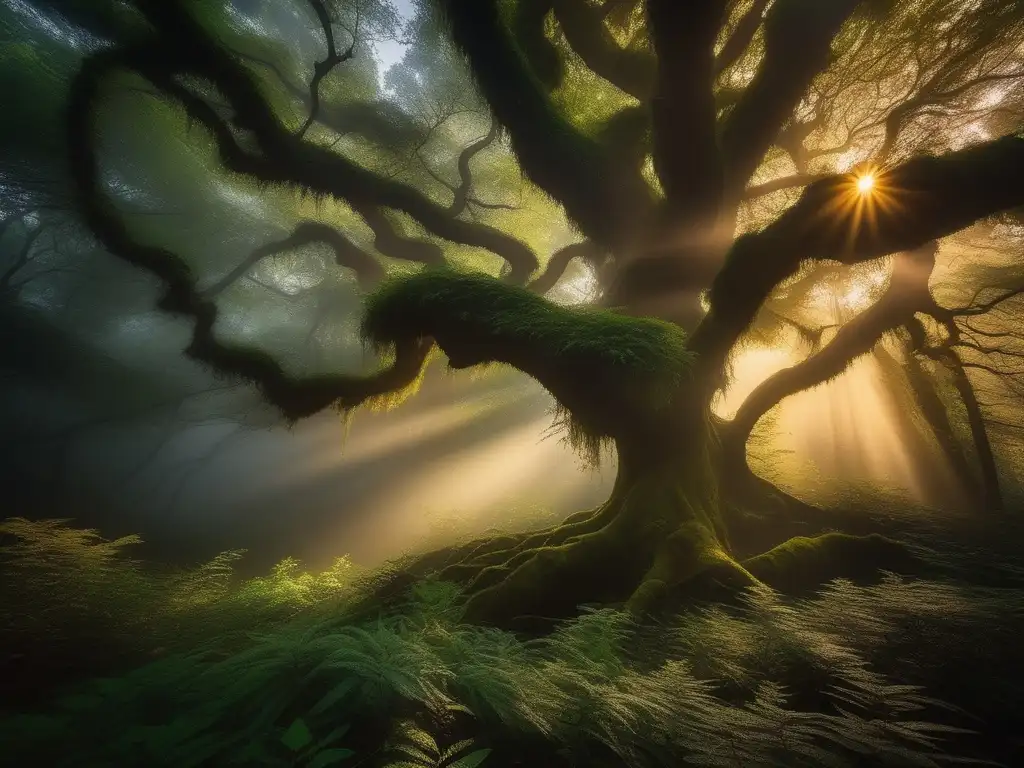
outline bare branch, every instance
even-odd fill
[[[248,273],[265,258],[316,243],[326,244],[334,250],[336,264],[353,270],[361,286],[368,289],[377,284],[383,278],[383,270],[378,262],[355,245],[342,234],[335,229],[319,222],[306,221],[298,224],[292,234],[285,239],[263,245],[253,250],[250,256],[215,283],[200,293],[205,298],[212,298],[217,296],[238,279]]]
[[[740,200],[744,188],[782,128],[807,92],[813,78],[827,66],[833,39],[861,0],[776,0],[765,17],[765,56],[756,74],[722,127],[721,144],[725,167],[726,200]]]
[[[337,66],[353,57],[358,34],[359,20],[359,8],[356,6],[356,15],[355,28],[352,34],[352,42],[346,50],[339,54],[336,47],[332,23],[327,10],[322,0],[307,0],[312,6],[324,33],[327,45],[327,54],[325,60],[314,63],[314,74],[309,87],[310,112],[308,118],[300,128],[297,135],[301,138],[317,118],[320,107],[320,85],[323,79]]]
[[[757,387],[742,404],[728,428],[729,440],[736,451],[741,450],[758,420],[778,403],[790,396],[828,381],[840,375],[855,359],[869,352],[885,334],[909,321],[916,312],[927,311],[935,305],[928,289],[928,280],[934,268],[937,246],[930,244],[916,251],[897,254],[889,286],[877,302],[840,328],[833,339],[819,351],[798,364],[774,374]]]

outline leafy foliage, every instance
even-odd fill
[[[31,660],[35,639],[46,637],[48,651],[72,657],[83,643],[94,643],[120,653],[145,654],[194,645],[199,638],[218,637],[225,640],[240,632],[251,632],[268,622],[284,620],[300,611],[336,605],[350,586],[357,572],[348,558],[338,558],[332,567],[320,573],[300,571],[298,562],[290,558],[275,566],[268,576],[236,580],[233,569],[243,551],[226,552],[191,570],[155,570],[128,556],[127,549],[142,542],[136,535],[107,542],[95,530],[70,528],[65,520],[32,521],[11,517],[0,524],[0,592],[3,596],[5,644]]]
[[[373,749],[403,765],[469,768],[501,755],[486,744],[503,735],[565,751],[577,765],[592,765],[613,754],[628,765],[815,766],[898,765],[945,765],[941,739],[960,735],[955,714],[915,684],[894,681],[875,667],[927,682],[939,679],[948,655],[981,643],[991,652],[1024,628],[1024,602],[1019,591],[891,579],[872,587],[836,581],[814,598],[791,602],[763,589],[749,592],[742,608],[696,608],[657,628],[636,626],[625,614],[609,609],[588,612],[542,639],[525,641],[507,632],[459,623],[460,593],[450,584],[425,580],[415,585],[406,602],[378,618],[348,621],[342,611],[318,612],[345,591],[340,576],[300,574],[290,565],[265,579],[224,587],[230,557],[185,578],[155,573],[117,554],[128,541],[108,542],[57,523],[6,522],[4,531],[23,543],[7,548],[5,576],[15,573],[49,624],[30,628],[45,637],[47,626],[71,631],[67,617],[122,613],[94,630],[93,643],[106,631],[116,638],[130,625],[142,644],[156,642],[172,617],[183,627],[214,617],[208,606],[219,605],[228,615],[186,635],[193,645],[117,677],[87,682],[61,696],[45,713],[8,716],[0,730],[13,755],[30,755],[51,765],[338,765],[360,751],[349,741],[375,723],[394,721]],[[428,726],[470,712],[469,730],[443,739]],[[243,602],[259,632],[224,635]],[[982,693],[1010,710],[1020,702],[1011,685]],[[47,579],[61,603],[47,602]],[[185,594],[193,599],[169,603],[168,596]],[[941,647],[923,640],[944,637]],[[990,680],[977,681],[980,696]]]

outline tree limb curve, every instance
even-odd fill
[[[67,132],[71,172],[76,188],[78,209],[93,233],[111,253],[156,275],[167,286],[158,306],[165,311],[194,318],[192,336],[186,351],[187,356],[211,366],[218,373],[239,377],[257,385],[267,400],[279,408],[290,421],[307,417],[333,404],[351,409],[371,398],[399,390],[417,379],[431,345],[422,339],[409,339],[396,347],[394,364],[370,376],[333,375],[304,378],[292,377],[267,353],[219,341],[213,332],[218,313],[215,303],[203,297],[185,260],[165,249],[136,242],[103,191],[95,142],[95,116],[104,77],[120,69],[134,69],[134,61],[153,55],[153,44],[131,48],[106,49],[87,56],[72,83],[69,97]]]
[[[738,238],[709,292],[711,308],[691,338],[691,347],[702,356],[702,365],[714,377],[723,366],[729,351],[749,325],[775,286],[797,271],[803,259],[833,259],[849,265],[872,260],[895,252],[913,250],[930,241],[950,235],[987,216],[1024,204],[1024,138],[1011,135],[937,157],[918,156],[877,176],[877,192],[865,198],[858,197],[855,176],[846,174],[832,176],[807,186],[798,202],[763,230]]]

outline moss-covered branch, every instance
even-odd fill
[[[214,333],[218,307],[198,290],[195,277],[185,260],[164,248],[145,245],[134,238],[103,189],[96,146],[97,139],[95,119],[105,77],[121,69],[132,68],[136,62],[161,52],[149,43],[139,48],[106,49],[86,57],[72,84],[67,113],[67,134],[71,174],[76,188],[78,210],[93,233],[111,253],[159,278],[166,287],[158,306],[166,311],[194,319],[191,339],[185,351],[188,356],[213,368],[216,372],[242,378],[257,385],[266,399],[292,420],[308,416],[335,404],[349,409],[369,399],[404,388],[417,379],[430,345],[418,339],[403,340],[395,346],[395,362],[380,373],[366,377],[338,375],[297,378],[290,376],[274,358],[264,352],[219,341]]]
[[[726,3],[722,0],[692,0],[683,4],[672,0],[649,0],[647,7],[649,28],[657,54],[656,86],[652,105],[654,166],[664,188],[674,224],[690,225],[715,221],[722,202],[723,169],[718,147],[716,124],[717,114],[714,93],[714,45],[723,21]]]
[[[1009,136],[936,157],[916,157],[877,176],[875,191],[866,197],[857,194],[856,177],[849,174],[836,175],[809,185],[798,202],[763,231],[738,238],[710,290],[711,309],[693,335],[691,344],[712,376],[721,369],[729,351],[753,319],[775,286],[795,273],[804,259],[832,259],[849,264],[871,260],[902,250],[913,250],[925,243],[952,234],[989,215],[1024,204],[1024,138]]]
[[[456,369],[496,362],[511,365],[536,379],[559,401],[565,413],[569,437],[581,447],[591,447],[608,438],[638,445],[652,435],[672,432],[665,417],[687,379],[692,357],[686,349],[684,335],[677,327],[652,319],[628,317],[604,310],[561,307],[522,287],[508,285],[486,275],[463,273],[448,269],[434,269],[386,283],[368,299],[363,334],[379,346],[407,344],[423,338],[433,338]]]
[[[776,0],[764,19],[765,55],[754,78],[726,119],[721,131],[721,145],[726,167],[726,200],[737,201],[785,122],[790,119],[815,76],[827,66],[834,37],[862,0]]]
[[[656,59],[648,53],[620,47],[605,24],[602,10],[584,0],[554,0],[551,4],[554,9],[555,16],[569,44],[590,70],[643,103],[648,101],[653,94],[656,74]]]
[[[437,0],[448,19],[453,40],[469,61],[478,85],[495,118],[508,132],[512,147],[526,176],[563,205],[567,214],[592,239],[607,247],[622,246],[644,227],[650,214],[650,192],[640,173],[614,164],[603,146],[580,132],[556,109],[542,84],[530,69],[503,19],[496,0]]]
[[[167,47],[136,52],[131,66],[181,103],[190,117],[211,131],[217,139],[221,160],[230,170],[251,176],[262,182],[298,186],[317,195],[330,195],[356,206],[388,207],[409,214],[434,235],[454,242],[490,250],[508,261],[514,278],[524,282],[537,267],[537,258],[525,244],[491,226],[460,220],[414,188],[392,179],[384,178],[323,147],[308,144],[286,130],[272,110],[250,73],[213,39],[177,2],[138,1]],[[177,74],[191,74],[211,81],[235,111],[234,125],[252,132],[261,151],[258,155],[241,151],[234,143],[232,131],[222,119],[199,99],[193,98],[174,80]]]

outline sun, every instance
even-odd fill
[[[864,195],[870,193],[875,185],[875,177],[873,173],[868,173],[857,178],[857,188],[860,194]]]

